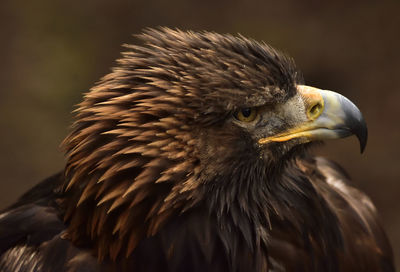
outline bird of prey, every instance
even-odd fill
[[[209,32],[187,32],[165,28],[145,29],[139,37],[142,45],[126,45],[126,50],[114,69],[86,94],[75,112],[75,119],[71,131],[62,144],[66,157],[66,169],[35,186],[0,215],[0,272],[29,271],[238,271],[394,271],[391,248],[377,217],[375,207],[366,195],[349,185],[349,177],[336,163],[309,154],[309,147],[326,139],[341,138],[355,134],[364,150],[367,138],[366,124],[358,108],[341,94],[306,86],[292,59],[265,44],[240,36],[225,35]]]

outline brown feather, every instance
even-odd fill
[[[295,85],[303,83],[292,60],[267,45],[245,38],[206,32],[198,33],[161,28],[157,30],[149,29],[139,36],[144,45],[125,45],[126,51],[115,68],[87,93],[76,111],[72,131],[62,144],[67,157],[63,202],[67,227],[67,237],[75,244],[92,248],[99,261],[116,271],[247,271],[371,271],[392,271],[391,249],[377,220],[375,210],[370,200],[358,191],[347,185],[347,178],[328,162],[308,156],[304,145],[290,150],[284,145],[261,152],[259,145],[254,144],[254,135],[232,122],[232,116],[238,110],[249,107],[261,107],[273,111],[275,106],[285,102],[296,93]]]

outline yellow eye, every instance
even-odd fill
[[[235,118],[243,122],[251,122],[255,120],[258,114],[256,108],[243,108],[235,113]]]

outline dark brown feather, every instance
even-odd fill
[[[28,212],[37,208],[39,215],[49,207],[51,215],[46,218],[56,227],[47,237],[38,229],[35,218],[28,218],[33,232],[41,234],[37,244],[32,244],[25,229],[0,233],[0,266],[14,268],[18,261],[33,256],[31,267],[40,266],[40,271],[86,271],[385,271],[394,271],[391,249],[377,218],[375,209],[367,197],[349,185],[347,176],[330,161],[309,156],[304,144],[295,147],[273,146],[264,154],[248,132],[229,121],[237,110],[246,107],[266,107],[271,111],[296,94],[296,85],[302,82],[292,60],[267,45],[245,38],[206,32],[198,33],[161,28],[157,30],[149,29],[139,36],[144,45],[128,45],[116,68],[87,93],[76,111],[71,133],[63,142],[67,163],[64,174],[46,190],[39,186],[8,211],[0,216],[0,230],[8,228],[11,223],[23,223]]]

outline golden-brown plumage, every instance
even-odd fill
[[[357,108],[349,102],[343,100],[344,115],[321,131],[307,130],[307,137],[277,137],[319,122],[319,111],[311,118],[308,111],[321,101],[325,111],[332,110],[330,103],[338,97],[330,93],[302,87],[314,95],[312,100],[299,91],[302,81],[292,60],[266,45],[245,38],[206,32],[196,33],[163,28],[158,30],[148,29],[139,38],[145,42],[142,46],[125,45],[127,50],[115,69],[86,94],[76,113],[72,131],[62,144],[67,156],[66,172],[31,190],[0,219],[0,230],[5,229],[9,221],[24,222],[23,215],[27,208],[49,211],[56,215],[55,233],[31,246],[24,231],[22,242],[31,250],[39,245],[35,264],[43,271],[51,267],[57,271],[147,271],[394,271],[390,247],[376,217],[375,209],[369,199],[357,190],[347,185],[348,179],[336,165],[322,158],[312,158],[307,151],[308,141],[348,136],[351,132],[358,135],[363,149],[366,139],[365,124]],[[10,257],[10,250],[21,244],[20,237],[2,246],[0,233],[0,267],[11,267],[18,259]],[[244,117],[238,121],[239,110]],[[245,118],[250,111],[253,118]],[[34,225],[31,219],[26,226]]]

